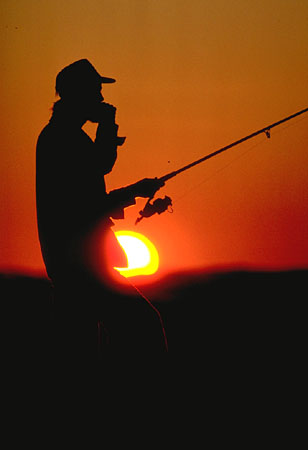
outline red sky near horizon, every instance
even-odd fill
[[[214,2],[205,0],[65,0],[2,0],[0,9],[1,84],[0,247],[0,270],[40,272],[43,268],[36,228],[35,195],[35,146],[38,135],[49,119],[51,106],[55,100],[54,86],[56,74],[65,66],[80,58],[88,58],[101,74],[117,78],[117,83],[104,88],[105,101],[116,105],[120,135],[128,136],[125,145],[120,149],[117,164],[106,180],[108,189],[124,186],[145,177],[161,176],[250,133],[308,106],[308,2],[304,0],[218,0]],[[125,220],[117,222],[115,230],[129,229],[145,234],[159,250],[162,273],[188,268],[238,266],[268,269],[308,268],[308,113],[273,130],[269,139],[262,135],[173,179],[159,192],[159,196],[169,195],[173,200],[173,214],[166,213],[142,221],[136,228],[134,222],[145,202],[139,199],[137,206],[128,209]],[[94,127],[88,124],[85,129],[93,136]]]

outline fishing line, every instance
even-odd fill
[[[163,183],[192,168],[222,153],[259,135],[265,134],[267,138],[271,138],[271,130],[296,117],[308,112],[308,107],[302,110],[260,129],[239,139],[200,158],[178,169],[168,173],[156,180]],[[135,226],[144,218],[153,216],[156,213],[160,214],[162,213],[172,206],[172,199],[166,195],[164,199],[157,199],[151,203],[153,196],[150,196],[143,210],[139,211],[139,217],[136,219]],[[223,170],[240,157],[251,150],[251,149],[260,144],[259,143],[250,148],[240,156],[218,170],[215,174]]]
[[[280,132],[284,131],[289,128],[293,127],[299,123],[303,121],[308,119],[308,117],[306,116],[301,116],[303,117],[299,118],[295,121],[291,122],[287,125],[279,129],[275,129],[272,133],[272,134],[276,134]]]
[[[266,136],[268,137],[264,138],[259,142],[253,145],[223,166],[218,169],[211,175],[202,180],[201,182],[189,189],[181,196],[176,198],[175,202],[181,201],[185,197],[208,181],[214,178],[230,166],[240,159],[265,142],[271,136]],[[275,135],[297,125],[299,123],[305,120],[307,120],[307,116],[305,116],[300,118],[295,122],[289,124],[280,129],[274,130],[273,134]]]
[[[221,172],[222,172],[227,168],[240,159],[255,148],[262,144],[264,142],[264,138],[262,141],[256,144],[255,144],[242,153],[232,160],[230,161],[226,164],[218,169],[212,174],[204,179],[197,185],[188,190],[182,195],[180,197],[176,198],[176,202],[180,201],[181,200],[186,196],[190,194],[191,192],[195,190],[208,181],[214,178]]]

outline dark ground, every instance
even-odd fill
[[[273,272],[233,271],[222,273],[208,274],[204,272],[194,273],[185,272],[173,274],[160,281],[159,285],[142,286],[141,289],[161,313],[164,323],[169,345],[169,357],[182,360],[184,364],[189,360],[195,364],[218,364],[224,366],[242,364],[244,360],[256,365],[270,365],[278,358],[288,360],[288,365],[305,350],[303,343],[306,336],[306,312],[308,270]],[[7,352],[26,363],[28,357],[37,358],[44,350],[44,343],[48,336],[52,312],[52,288],[48,279],[8,274],[1,274],[0,279],[1,301],[1,320],[5,333],[3,339]]]
[[[53,379],[44,377],[41,361],[46,360],[52,320],[52,289],[49,280],[11,274],[0,274],[2,348],[1,352],[2,394],[8,397],[7,409],[16,422],[16,413],[24,422],[34,401],[34,393],[40,399],[35,402],[37,414],[46,425],[46,416],[52,413],[52,419],[48,419],[49,433],[53,434],[54,418],[62,414],[66,425],[67,410],[61,411],[64,393],[71,391],[69,412],[76,409],[80,415],[95,412],[98,405],[113,423],[118,423],[120,413],[125,424],[129,417],[136,427],[136,418],[152,430],[165,430],[181,441],[181,435],[190,419],[195,431],[188,436],[189,447],[195,432],[200,433],[204,442],[208,442],[208,433],[214,434],[214,440],[223,438],[228,442],[244,441],[244,448],[250,448],[255,441],[263,448],[267,433],[271,431],[271,443],[274,448],[279,433],[279,440],[284,442],[286,430],[289,430],[288,441],[292,449],[299,428],[303,425],[304,392],[306,384],[305,366],[307,355],[307,271],[271,272],[235,271],[220,273],[181,273],[168,276],[159,285],[143,286],[142,290],[160,312],[164,321],[169,347],[168,360],[154,372],[134,372],[126,361],[107,381],[99,379],[103,389],[101,400],[97,400],[97,385],[87,382],[86,401],[97,406],[79,410],[82,400],[81,377],[76,390],[73,378],[69,379],[62,389],[54,388]],[[176,417],[172,429],[170,421]],[[149,423],[149,413],[153,417]]]

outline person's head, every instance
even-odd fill
[[[87,59],[81,59],[67,66],[59,72],[56,78],[56,93],[59,95],[60,99],[77,107],[83,110],[86,115],[90,117],[93,111],[104,99],[101,92],[102,84],[105,83],[114,83],[116,79],[101,76]]]

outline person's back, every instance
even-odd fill
[[[37,168],[36,172],[37,212],[38,226],[43,255],[48,274],[52,279],[71,268],[77,261],[78,252],[86,238],[98,221],[108,229],[113,225],[108,215],[108,200],[103,175],[100,170],[99,159],[93,142],[81,128],[65,121],[62,113],[54,113],[53,118],[40,134],[37,145]]]

